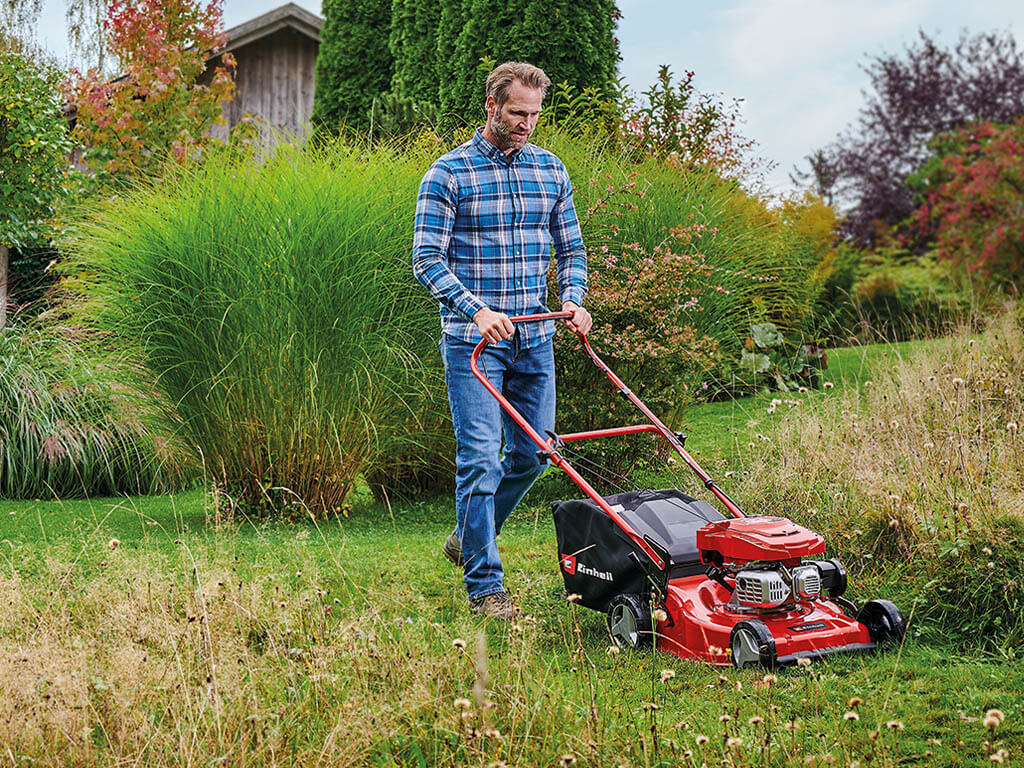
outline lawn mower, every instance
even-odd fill
[[[823,537],[785,518],[745,513],[704,471],[684,448],[686,435],[671,431],[610,369],[594,351],[586,336],[578,335],[584,350],[617,390],[645,416],[647,423],[542,437],[481,372],[476,361],[488,342],[482,339],[471,356],[471,371],[515,422],[537,444],[540,456],[567,473],[586,497],[553,503],[560,567],[567,592],[583,606],[606,613],[611,640],[619,647],[635,649],[650,647],[717,665],[772,667],[829,654],[872,650],[900,640],[906,625],[898,608],[890,600],[872,599],[859,608],[843,596],[847,583],[846,570],[836,559],[812,559],[826,551]],[[728,513],[724,515],[709,503],[674,489],[626,491],[605,497],[599,494],[568,459],[568,443],[648,432],[660,434]],[[568,319],[571,312],[550,312],[509,318],[515,323]]]

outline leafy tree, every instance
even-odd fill
[[[1024,116],[1010,125],[998,125],[986,122],[965,127],[936,142],[939,160],[925,177],[915,178],[915,186],[922,191],[923,201],[912,217],[916,233],[928,241],[934,242],[936,255],[964,266],[970,271],[1003,282],[1021,285],[1024,272],[1024,218],[1021,214],[1024,203]]]
[[[67,88],[68,101],[77,108],[75,135],[86,148],[85,161],[101,175],[125,173],[136,175],[156,173],[168,158],[180,161],[192,157],[212,140],[205,133],[212,124],[222,120],[221,103],[232,98],[235,87],[230,71],[235,62],[230,53],[223,54],[211,73],[206,74],[206,56],[225,45],[220,0],[209,0],[204,7],[199,0],[111,0],[106,21],[108,51],[117,61],[123,76],[111,81],[97,68],[84,75],[73,69]]]
[[[321,32],[321,42],[316,64],[316,85],[313,114],[314,121],[331,129],[336,129],[343,123],[362,130],[369,126],[376,100],[388,90],[391,82],[393,63],[389,46],[392,0],[324,0],[322,7],[325,19]]]
[[[25,248],[48,239],[55,201],[66,192],[69,169],[67,154],[72,146],[62,108],[56,71],[22,54],[9,50],[0,50],[0,328],[5,325],[8,296],[9,250]]]
[[[854,125],[828,146],[810,157],[811,171],[797,171],[794,180],[815,182],[816,191],[829,199],[833,194],[850,209],[844,232],[863,244],[875,244],[880,226],[893,227],[906,218],[914,208],[913,196],[903,181],[922,166],[930,155],[929,141],[938,134],[950,132],[967,123],[984,119],[1007,124],[1024,112],[1024,62],[1011,33],[963,34],[952,48],[945,48],[922,31],[917,42],[898,54],[881,54],[872,58],[864,68],[870,79],[871,89]]]

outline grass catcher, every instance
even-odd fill
[[[586,496],[553,504],[561,573],[568,593],[579,594],[582,606],[606,613],[610,637],[617,646],[636,649],[650,647],[718,665],[770,667],[835,653],[873,650],[902,639],[906,625],[898,608],[888,600],[872,599],[859,608],[843,596],[847,585],[846,569],[835,559],[817,559],[826,551],[823,537],[782,517],[746,514],[703,470],[684,448],[685,436],[670,430],[599,358],[584,335],[579,337],[584,350],[620,393],[644,415],[648,423],[576,433],[541,437],[480,371],[476,362],[487,341],[482,339],[472,354],[471,367],[476,377],[553,464],[566,472]],[[645,432],[660,433],[728,514],[674,489],[628,491],[602,497],[570,462],[568,443]],[[512,323],[571,318],[569,311],[512,317]]]

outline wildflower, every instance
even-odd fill
[[[456,698],[453,703],[456,708],[461,709],[467,709],[471,706],[471,702],[465,698]]]
[[[713,656],[720,655],[725,652],[719,647],[712,645],[708,645],[708,653]]]
[[[657,623],[661,623],[667,621],[668,615],[663,609],[659,608],[653,612],[653,617]]]
[[[825,389],[831,389],[834,387],[834,383],[831,381],[825,381],[823,385],[824,390]]]
[[[695,738],[695,742],[698,747],[701,747],[705,745],[709,742],[709,738],[704,735],[699,735]]]
[[[607,655],[615,655],[620,653],[620,648],[615,645],[610,645],[606,650]]]
[[[1008,432],[1016,432],[1018,429],[1018,423],[1010,421],[1006,424],[1006,428]]]
[[[934,443],[930,441],[928,441],[923,444],[924,449],[930,449],[935,447]]]
[[[890,422],[890,427],[893,429],[897,429],[899,426],[899,422],[895,419]]]
[[[731,716],[727,714],[723,714],[717,719],[721,723],[726,723],[731,721],[732,717]]]
[[[674,670],[670,669],[663,669],[660,674],[661,682],[664,683],[674,678],[675,674]]]
[[[791,720],[784,724],[784,729],[788,732],[794,733],[799,730],[800,726],[797,721]]]
[[[952,383],[955,387],[964,385],[964,379],[959,377],[955,377],[952,379]]]
[[[895,720],[891,720],[886,723],[886,727],[892,730],[900,731],[904,731],[904,725],[901,721]]]
[[[116,538],[112,538],[109,542],[108,546],[112,550],[117,550],[120,545],[120,541]]]
[[[749,718],[748,722],[751,726],[755,726],[764,722],[763,717],[756,715]]]
[[[452,642],[453,647],[458,648],[456,649],[462,650],[466,648],[466,641],[460,638],[455,638]]]
[[[572,603],[576,603],[582,599],[582,595],[578,593],[572,593],[567,596],[567,602]]]
[[[848,707],[853,709],[864,703],[863,702],[863,698],[855,696],[848,700]]]
[[[655,703],[645,703],[643,706],[644,709],[651,711],[656,711],[660,710],[660,706]]]
[[[483,735],[486,737],[500,740],[501,738],[500,732],[496,729],[492,727],[484,728]]]
[[[860,719],[858,713],[851,711],[847,711],[844,715],[844,720],[849,721],[856,721]]]
[[[801,393],[807,393],[809,389],[805,386],[801,386],[799,387],[798,388],[798,392]]]
[[[577,761],[575,754],[571,753],[566,753],[561,756],[559,761],[559,765],[563,768],[567,768],[569,766],[574,765]]]
[[[869,388],[872,386],[873,382],[870,380],[866,380],[863,385],[865,388]]]
[[[995,565],[993,561],[988,561],[986,565],[987,570],[988,569],[994,569]]]
[[[773,674],[766,674],[762,679],[763,682],[769,685],[771,685],[777,682],[777,677]]]
[[[985,717],[982,724],[987,728],[992,729],[1001,724],[1005,719],[1004,714],[1001,710],[995,709],[990,709],[985,713]]]
[[[797,665],[806,667],[811,665],[811,660],[805,657],[797,658]]]
[[[726,742],[726,746],[729,748],[737,748],[742,746],[743,742],[742,738],[738,737],[729,737]]]
[[[1000,764],[1003,764],[1009,755],[1008,751],[1004,749],[999,749],[994,753],[990,755],[990,761]]]

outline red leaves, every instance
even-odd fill
[[[206,70],[206,56],[223,46],[221,0],[211,0],[204,7],[199,0],[110,0],[106,22],[109,50],[119,63],[122,75],[109,83],[101,72],[91,71],[84,76],[74,70],[66,87],[67,98],[78,110],[75,133],[87,148],[86,159],[95,170],[111,174],[127,173],[131,175],[155,173],[168,158],[181,162],[208,143],[205,132],[220,115],[221,102],[231,99],[235,86],[229,70],[235,64],[232,56],[225,54],[216,68],[209,86],[197,86],[196,79]]]
[[[926,202],[915,211],[912,220],[919,233],[934,239],[937,255],[963,265],[970,272],[1004,281],[1019,283],[1024,270],[1024,218],[1020,214],[1024,193],[1024,117],[1009,126],[986,123],[975,124],[952,135],[954,149],[943,160],[938,182],[929,193]]]

